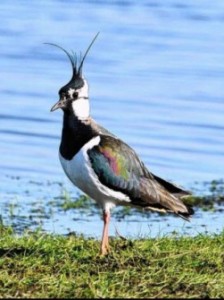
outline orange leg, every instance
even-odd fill
[[[108,253],[109,249],[109,242],[108,233],[110,218],[110,212],[104,211],[103,212],[103,220],[104,222],[103,233],[101,245],[101,254],[104,255]]]

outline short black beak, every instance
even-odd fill
[[[57,103],[53,105],[50,111],[52,112],[53,111],[58,110],[56,109],[61,108],[65,107],[65,104],[66,100],[64,100],[60,99]]]

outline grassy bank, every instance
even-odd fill
[[[155,239],[129,240],[111,239],[111,253],[106,257],[98,256],[99,246],[99,241],[71,235],[67,237],[44,234],[40,232],[28,233],[18,236],[10,229],[2,226],[0,230],[0,297],[49,297],[53,298],[74,297],[86,298],[93,297],[131,297],[135,298],[154,297],[168,298],[173,297],[194,297],[198,298],[215,297],[224,297],[224,233],[214,236],[200,235],[196,237],[180,237],[174,236]]]

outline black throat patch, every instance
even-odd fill
[[[67,160],[71,160],[80,150],[84,145],[94,137],[95,137],[99,134],[97,130],[92,126],[91,125],[91,119],[84,121],[79,120],[73,115],[68,114],[64,113],[64,119],[62,133],[62,137],[60,146],[59,150],[61,155]]]

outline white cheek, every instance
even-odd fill
[[[78,118],[79,119],[83,120],[88,118],[89,117],[90,109],[89,105],[89,101],[85,99],[79,99],[72,102],[72,106],[74,113]]]

